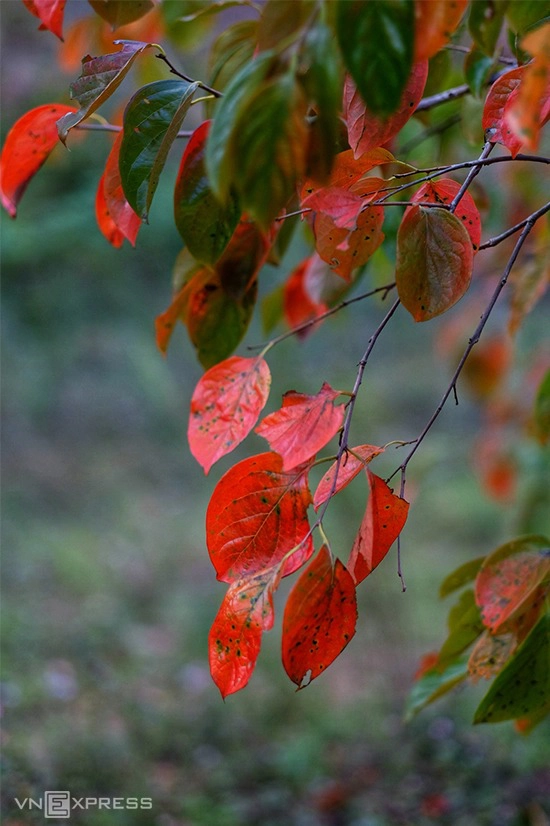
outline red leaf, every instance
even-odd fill
[[[215,488],[207,510],[206,521],[207,546],[219,580],[230,582],[249,577],[263,570],[282,563],[282,575],[286,576],[299,568],[311,555],[313,548],[311,537],[306,540],[309,530],[307,510],[312,501],[307,482],[308,466],[296,467],[290,473],[283,470],[281,457],[275,453],[265,453],[240,461],[225,474]]]
[[[59,39],[63,40],[63,35],[62,30],[65,6],[67,0],[23,0],[24,5],[32,14],[41,20],[41,24],[40,29],[45,29],[49,30],[56,35]]]
[[[468,4],[466,0],[415,0],[415,53],[414,60],[418,61],[428,59],[435,55],[448,41],[451,35],[456,29]]]
[[[333,494],[334,495],[347,486],[372,459],[384,452],[385,448],[366,444],[350,448],[343,458],[339,468],[337,482]],[[327,500],[331,494],[337,463],[335,461],[322,478],[315,492],[313,500],[314,509],[317,511]]]
[[[357,219],[365,201],[358,195],[346,189],[334,187],[315,190],[302,201],[301,208],[309,208],[315,211],[319,211],[331,218],[336,227],[350,229],[356,226]]]
[[[514,134],[505,121],[505,109],[513,94],[517,96],[517,88],[525,72],[526,66],[521,66],[504,73],[492,85],[485,102],[482,118],[482,126],[487,135],[487,139],[494,143],[501,143],[509,149],[514,158],[524,143]]]
[[[327,310],[327,305],[314,299],[308,289],[308,276],[312,269],[320,265],[328,269],[326,264],[315,254],[302,261],[292,272],[284,285],[283,294],[283,309],[285,320],[290,327],[295,327],[314,318]],[[300,335],[305,335],[307,331],[305,329]]]
[[[393,493],[385,481],[367,469],[367,475],[370,488],[370,494],[365,514],[352,549],[348,565],[356,584],[360,583],[379,565],[402,530],[407,518],[410,503]]]
[[[23,115],[12,127],[7,135],[0,159],[0,196],[2,205],[13,219],[16,215],[17,206],[29,182],[47,159],[59,140],[55,123],[63,114],[75,112],[74,108],[63,104],[51,103],[34,108]]]
[[[156,342],[159,349],[165,356],[175,326],[178,320],[186,322],[188,305],[194,292],[200,290],[201,285],[207,283],[212,276],[211,270],[196,263],[191,264],[185,278],[185,282],[181,289],[177,292],[167,310],[155,318]]]
[[[301,575],[290,592],[284,612],[282,647],[284,669],[292,681],[300,688],[304,687],[323,672],[345,648],[355,633],[357,611],[355,587],[350,573],[339,559],[334,560],[327,546],[323,545],[316,557]]]
[[[428,73],[428,60],[421,60],[414,65],[397,110],[386,119],[370,113],[350,76],[346,76],[343,101],[344,117],[347,124],[349,143],[356,159],[372,149],[384,145],[395,136],[412,116],[422,97]]]
[[[539,587],[545,583],[548,588],[550,577],[550,551],[549,542],[545,537],[535,536],[527,536],[505,544],[487,557],[477,575],[475,588],[476,602],[480,608],[482,620],[492,633],[496,633],[509,620],[516,615],[525,613],[533,598],[540,599]]]
[[[441,208],[426,208],[422,206],[413,206],[408,209],[402,220],[397,237],[396,283],[400,300],[416,321],[425,321],[443,313],[456,303],[468,289],[473,268],[473,246],[463,223],[453,214]]]
[[[441,179],[435,182],[429,181],[423,184],[412,197],[413,202],[419,204],[423,202],[450,204],[460,189],[460,184],[451,179]],[[470,193],[466,191],[459,201],[454,213],[463,223],[471,239],[474,251],[478,249],[481,239],[481,219],[478,210]],[[404,214],[411,208],[409,206]]]
[[[192,396],[188,433],[188,438],[191,452],[207,474],[215,462],[230,452],[246,437],[253,427],[268,398],[271,381],[269,367],[263,358],[242,358],[233,356],[210,368],[199,381]]]
[[[125,238],[135,247],[137,235],[142,223],[141,219],[134,211],[126,199],[122,188],[119,167],[119,153],[122,140],[122,132],[117,137],[110,151],[99,187],[96,199],[96,217],[101,230],[109,242],[120,248]]]
[[[209,657],[211,674],[223,697],[242,689],[247,684],[254,669],[260,649],[262,633],[272,628],[274,617],[272,595],[278,586],[281,574],[279,566],[258,573],[248,578],[239,580],[230,586],[215,619],[209,634]]]
[[[255,431],[267,440],[271,448],[283,458],[283,469],[287,471],[311,459],[319,450],[323,448],[342,426],[344,415],[344,404],[334,405],[334,400],[341,394],[333,389],[325,382],[318,394],[311,396],[291,391],[284,394],[282,408],[265,417]]]

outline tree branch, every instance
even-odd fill
[[[463,183],[449,206],[449,212],[454,213],[459,202],[468,188],[471,184],[473,180],[479,173],[482,167],[483,161],[485,161],[494,148],[494,144],[487,140],[476,164],[471,168]]]
[[[156,58],[161,60],[167,64],[171,73],[190,83],[196,82],[191,78],[175,68],[173,65],[164,54],[159,53],[155,55]],[[198,81],[199,87],[211,94],[218,99],[223,96],[221,92],[200,81]]]
[[[442,411],[450,395],[454,393],[456,398],[456,387],[459,376],[470,353],[479,340],[490,315],[506,283],[522,247],[537,220],[550,210],[550,202],[532,214],[524,222],[523,231],[518,239],[504,271],[487,307],[482,316],[463,354],[448,386],[440,402],[403,462],[388,479],[388,482],[397,472],[401,471],[401,496],[403,496],[405,487],[405,478],[407,466]]]
[[[534,217],[536,219],[544,214],[550,209],[550,201],[536,212],[526,218],[499,235],[492,238],[480,245],[478,251],[496,246],[522,228]]]

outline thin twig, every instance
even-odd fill
[[[249,345],[248,350],[259,350],[266,351],[287,338],[298,334],[354,303],[363,300],[376,294],[382,292],[384,293],[383,300],[387,295],[395,286],[395,281],[390,284],[376,288],[368,292],[343,301],[334,307],[285,332],[266,343],[259,345]]]
[[[539,217],[550,209],[550,201],[537,212],[513,226],[499,235],[494,237],[483,243],[479,247],[479,251],[488,248],[494,247],[521,229],[535,216]]]
[[[405,487],[405,478],[407,466],[437,419],[444,407],[450,395],[454,393],[456,398],[456,387],[459,376],[470,353],[479,340],[491,313],[501,293],[507,282],[508,278],[523,245],[537,220],[550,210],[550,202],[527,218],[524,224],[523,231],[518,239],[501,278],[493,293],[492,297],[481,318],[456,368],[449,385],[437,407],[402,463],[389,478],[388,482],[397,472],[401,471],[401,490],[403,495]]]
[[[415,110],[415,112],[424,111],[447,102],[454,100],[471,92],[469,84],[461,84],[461,85],[427,97],[421,100]]]
[[[471,184],[474,178],[478,175],[481,170],[483,163],[494,148],[494,144],[488,141],[485,144],[476,164],[471,168],[465,180],[454,197],[449,207],[449,211],[453,213],[464,194]]]
[[[160,53],[155,55],[157,59],[159,59],[166,63],[171,73],[181,78],[186,81],[191,83],[195,82],[194,79],[186,75],[182,72],[174,67],[173,65],[165,55]],[[221,92],[200,81],[198,83],[199,87],[211,94],[218,99],[224,95]]]
[[[111,132],[117,133],[122,131],[123,127],[122,126],[109,123],[98,123],[86,122],[76,125],[74,128],[78,130],[88,131]],[[188,130],[183,130],[177,133],[176,138],[188,138],[192,136],[193,132]]]

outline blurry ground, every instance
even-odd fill
[[[468,401],[447,410],[420,453],[411,474],[409,495],[415,500],[403,544],[407,594],[401,593],[392,556],[364,586],[357,636],[326,675],[297,695],[283,673],[278,651],[280,624],[265,637],[259,664],[247,690],[223,703],[207,672],[206,637],[225,589],[215,579],[204,547],[203,514],[214,483],[236,458],[265,448],[256,436],[205,479],[187,451],[185,435],[189,397],[201,372],[182,331],[177,334],[166,362],[155,351],[153,319],[169,302],[171,265],[181,245],[171,223],[169,169],[136,249],[110,250],[92,221],[95,188],[108,145],[105,136],[90,136],[69,154],[59,150],[28,189],[16,223],[2,217],[3,341],[3,808],[5,824],[44,823],[41,811],[19,810],[13,799],[40,798],[45,790],[70,790],[74,797],[152,797],[153,810],[74,813],[74,822],[96,826],[143,824],[162,826],[418,826],[433,823],[457,826],[548,826],[548,727],[523,740],[507,725],[473,729],[469,723],[483,687],[450,697],[406,726],[402,721],[403,703],[420,655],[442,642],[446,609],[435,597],[440,579],[462,561],[488,552],[507,536],[515,514],[502,512],[477,488],[468,463],[469,440],[475,435],[478,413]],[[412,323],[403,314],[369,365],[355,427],[358,441],[377,443],[415,436],[431,413],[448,378],[448,370],[433,358],[432,329],[419,328],[411,348]],[[315,393],[324,379],[341,388],[352,386],[357,361],[384,308],[362,304],[337,317],[301,347],[287,340],[269,358],[275,379],[270,410],[288,387]],[[29,106],[50,99],[37,85],[35,101],[27,98],[48,59],[34,57],[34,75],[22,58],[37,36],[33,18],[3,2],[3,34],[12,64],[3,59],[4,131]],[[365,504],[360,488],[334,501],[326,527],[335,549],[345,559]],[[394,469],[400,456],[392,452],[376,469],[382,476]],[[61,76],[49,96],[64,99],[67,80]],[[265,334],[255,325],[246,342],[261,342]],[[265,274],[266,292],[278,274]],[[280,620],[285,588],[276,601]],[[11,42],[16,23],[20,47]]]

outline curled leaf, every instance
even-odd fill
[[[45,162],[59,141],[56,126],[56,122],[62,115],[75,112],[74,107],[52,102],[32,109],[19,118],[9,131],[4,144],[0,158],[0,196],[2,205],[12,218],[16,217],[17,207],[30,181]]]
[[[140,218],[131,207],[124,194],[120,177],[119,162],[120,147],[122,142],[122,133],[119,133],[110,151],[102,177],[99,184],[96,199],[96,219],[101,230],[109,242],[116,247],[120,247],[126,238],[132,246],[135,246],[137,235],[142,223]]]
[[[337,482],[334,488],[333,496],[347,486],[366,466],[372,459],[384,452],[384,448],[366,444],[350,448],[343,457],[338,470]],[[314,507],[316,511],[326,502],[330,495],[335,481],[337,462],[334,462],[323,476],[316,489],[313,501]]]

